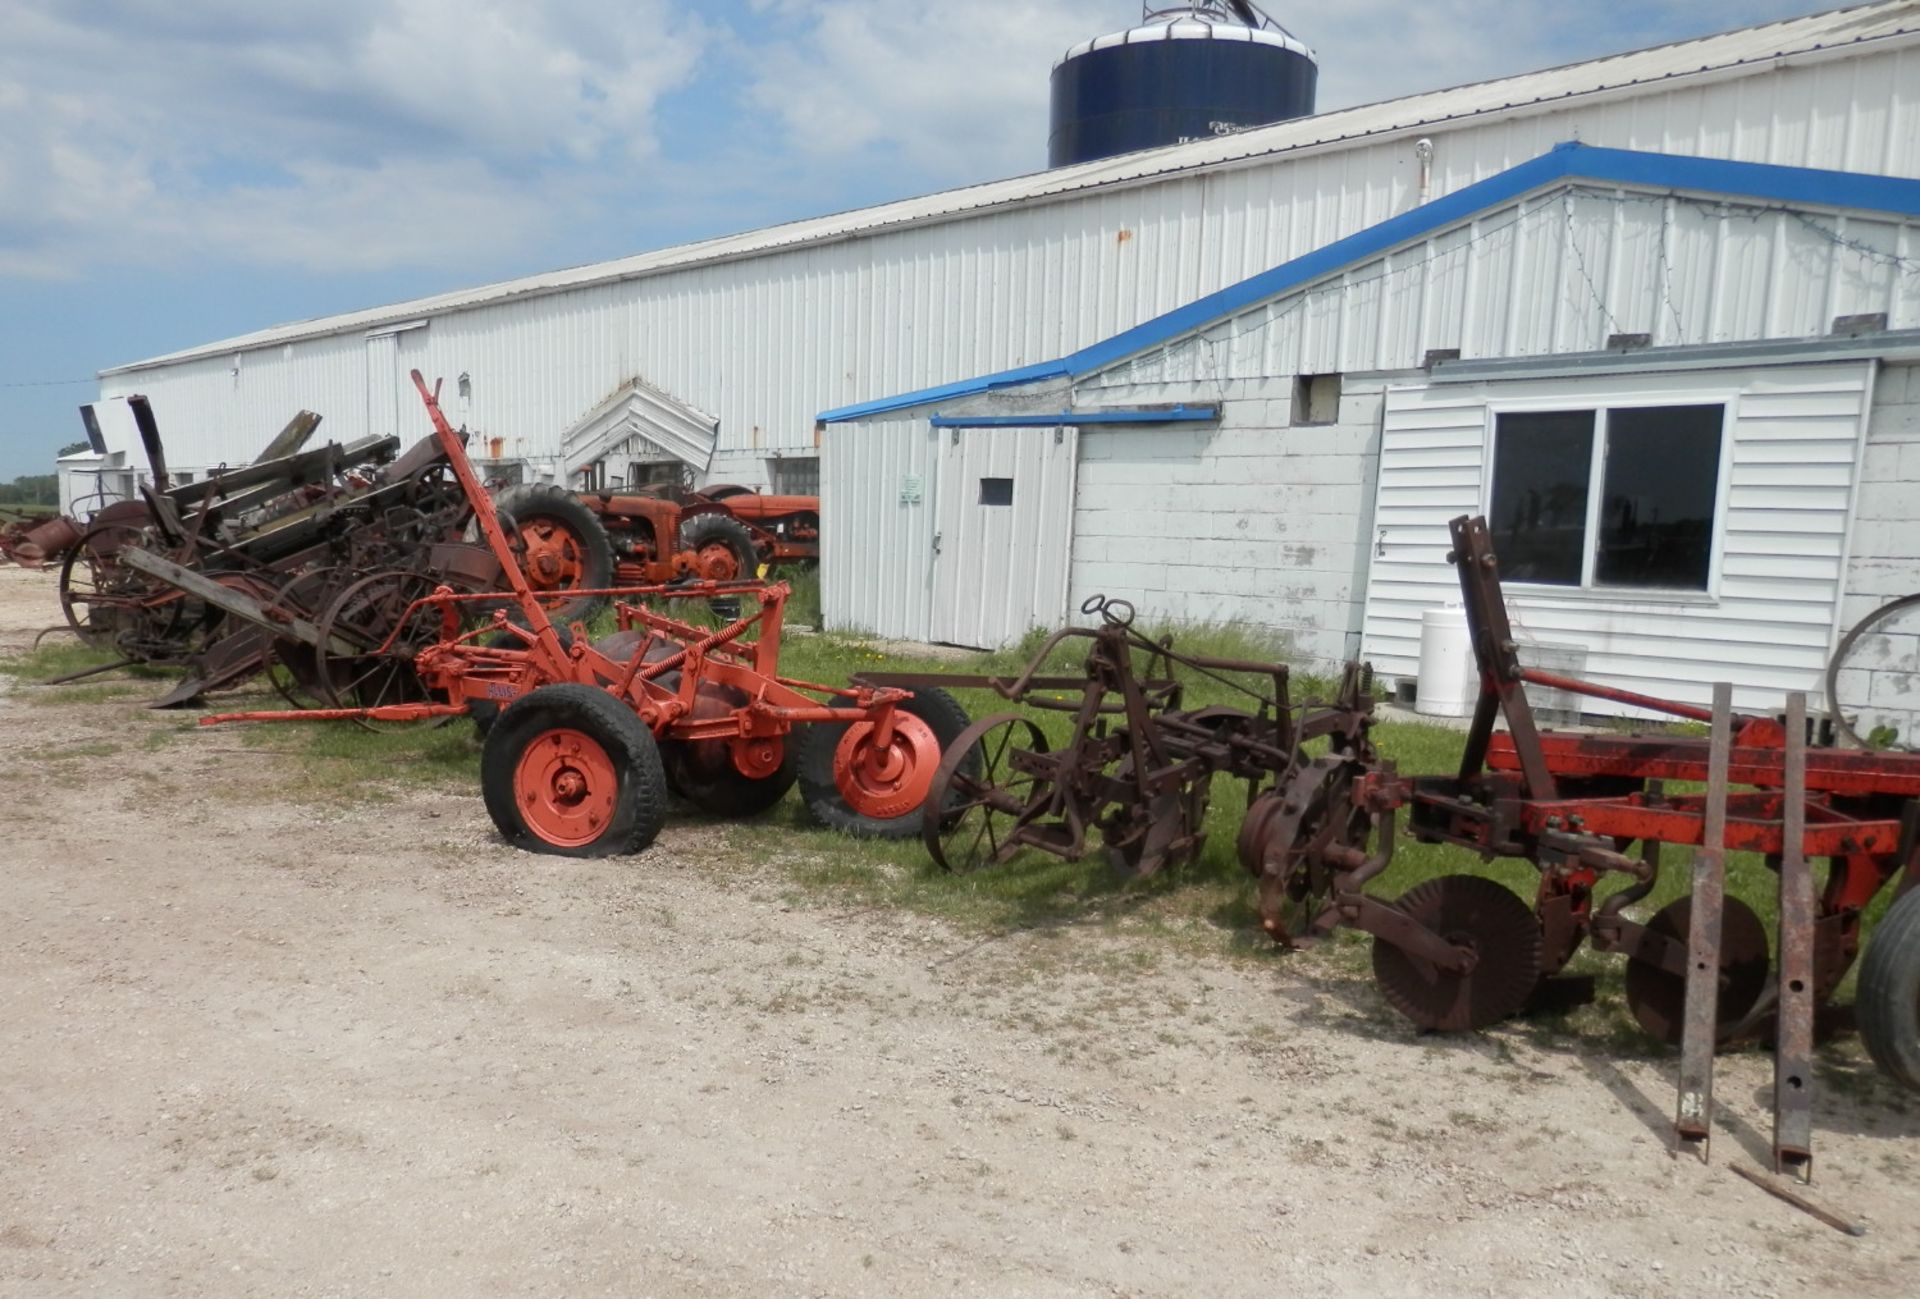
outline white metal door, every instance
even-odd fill
[[[936,480],[936,530],[930,636],[933,641],[988,649],[1013,642],[1034,626],[1057,627],[1066,619],[1077,449],[1077,429],[1031,428],[942,429]]]

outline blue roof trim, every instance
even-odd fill
[[[946,416],[935,412],[930,421],[933,427],[955,428],[1043,427],[1174,423],[1215,421],[1221,417],[1219,405],[1182,405],[1154,409],[1149,408],[1131,409],[1115,408],[1091,411],[1064,411],[1035,415],[966,415]]]
[[[822,423],[844,422],[1045,379],[1082,375],[1180,336],[1254,304],[1494,207],[1561,181],[1583,180],[1696,192],[1761,201],[1853,209],[1920,217],[1920,181],[1865,174],[1594,147],[1568,142],[1526,162],[1183,306],[1060,359],[828,411],[818,417]]]

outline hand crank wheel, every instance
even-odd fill
[[[1427,1029],[1453,1031],[1483,1028],[1519,1012],[1534,990],[1540,972],[1540,929],[1526,903],[1504,886],[1482,876],[1455,874],[1425,881],[1401,896],[1396,905],[1413,919],[1446,940],[1470,948],[1478,959],[1464,974],[1442,971],[1377,937],[1371,950],[1375,978],[1386,1000],[1417,1026]]]
[[[1049,752],[1045,737],[1034,723],[1017,713],[992,715],[970,725],[947,749],[928,793],[926,807],[940,810],[938,816],[923,816],[921,836],[931,856],[942,868],[959,874],[1007,861],[1020,846],[1013,833],[1043,813],[1052,800],[1053,781],[1037,772],[1031,758]]]

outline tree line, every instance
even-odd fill
[[[59,506],[58,478],[56,474],[18,476],[10,483],[0,485],[0,506]],[[62,447],[56,454],[62,456],[88,450],[87,442],[76,442]]]

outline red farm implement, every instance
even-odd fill
[[[740,816],[766,810],[797,782],[813,814],[840,829],[886,836],[918,833],[920,808],[940,760],[941,744],[965,727],[965,714],[948,695],[860,686],[842,689],[781,677],[778,668],[786,586],[751,582],[702,582],[564,592],[567,601],[612,599],[619,630],[591,644],[581,623],[559,626],[529,581],[515,546],[425,380],[412,375],[487,547],[504,570],[506,593],[395,587],[334,628],[334,644],[326,648],[335,695],[360,699],[362,707],[212,716],[204,721],[349,719],[372,725],[471,715],[485,728],[481,785],[489,813],[508,840],[528,850],[582,856],[641,851],[660,830],[669,786],[706,811]],[[754,606],[724,626],[710,629],[662,612],[651,604],[728,597]]]
[[[1415,1023],[1432,1030],[1483,1027],[1533,1004],[1569,1004],[1591,995],[1592,980],[1561,975],[1581,945],[1625,956],[1627,1005],[1646,1031],[1682,1048],[1676,1139],[1704,1152],[1711,1115],[1711,1059],[1717,1043],[1765,1037],[1776,1043],[1776,1164],[1804,1175],[1810,1167],[1811,1052],[1816,1032],[1839,1029],[1851,1016],[1830,1002],[1861,950],[1864,912],[1895,878],[1897,895],[1865,953],[1854,1013],[1870,1052],[1885,1074],[1920,1090],[1920,813],[1920,755],[1812,747],[1804,695],[1789,696],[1783,717],[1735,716],[1729,686],[1719,686],[1708,710],[1521,667],[1484,519],[1458,518],[1450,527],[1482,685],[1458,772],[1405,779],[1359,753],[1340,759],[1345,796],[1308,809],[1283,786],[1253,802],[1241,840],[1243,862],[1259,881],[1261,919],[1276,940],[1297,945],[1349,925],[1374,934],[1374,975],[1388,1001]],[[1482,875],[1457,874],[1426,881],[1389,903],[1364,890],[1389,864],[1400,811],[1413,838],[1532,863],[1540,874],[1533,905]],[[1538,729],[1524,688],[1529,683],[1710,725],[1709,735],[1553,733]],[[1727,892],[1727,855],[1757,853],[1778,873],[1778,954],[1752,906]],[[1641,922],[1626,913],[1656,890],[1665,845],[1692,849],[1691,891]],[[1829,863],[1816,887],[1814,861]]]

